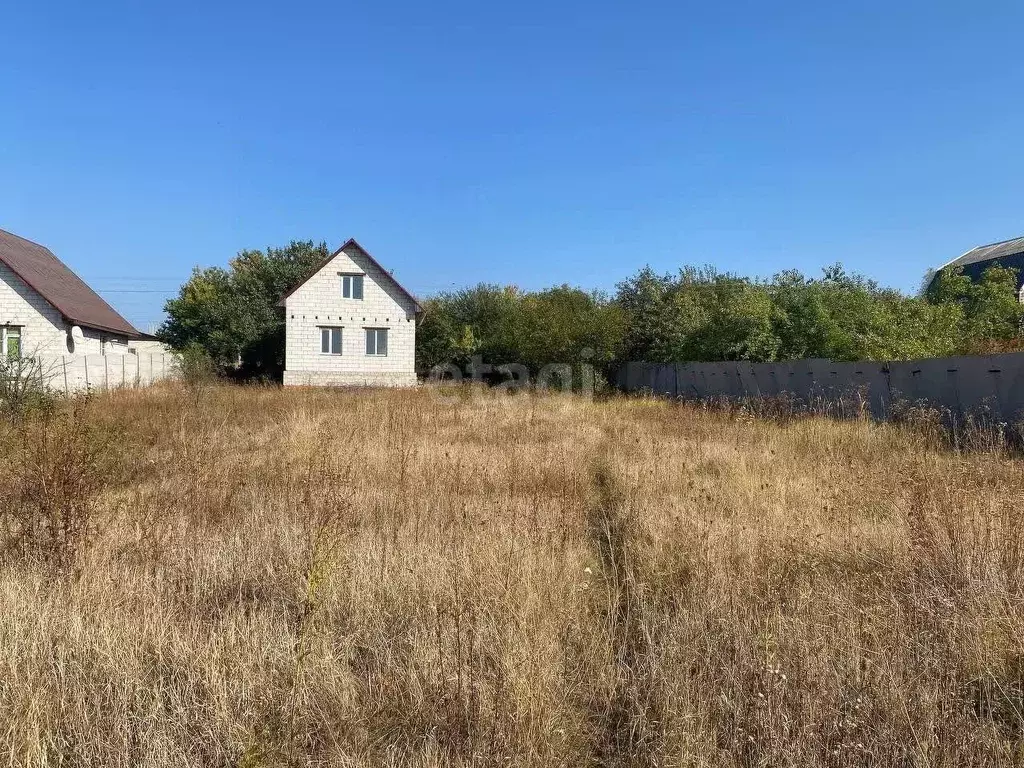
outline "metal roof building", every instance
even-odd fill
[[[962,268],[965,275],[976,281],[989,266],[996,265],[1017,270],[1017,289],[1019,294],[1024,283],[1024,236],[1012,239],[976,247],[968,251],[959,257],[944,264],[937,270],[936,274],[947,267]]]

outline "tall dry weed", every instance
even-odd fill
[[[640,399],[585,400],[562,396],[436,398],[430,391],[283,390],[212,385],[201,396],[173,386],[113,393],[0,428],[9,481],[1,489],[6,550],[0,569],[0,750],[11,765],[694,766],[941,766],[1014,764],[1024,758],[1024,529],[1019,524],[1024,475],[1015,454],[990,441],[960,451],[913,425],[715,409]]]
[[[6,470],[4,481],[0,485],[0,550],[7,561],[32,561],[58,573],[66,573],[75,568],[82,553],[101,532],[104,516],[98,497],[101,490],[117,476],[117,436],[92,421],[89,414],[90,402],[82,398],[64,410],[44,410],[34,419],[21,419],[7,429],[1,454]]]

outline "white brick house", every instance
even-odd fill
[[[285,310],[286,336],[284,385],[355,386],[371,385],[407,386],[415,384],[415,344],[416,322],[423,310],[415,297],[406,290],[355,240],[350,239],[280,301]]]
[[[6,357],[47,357],[73,355],[127,354],[132,348],[150,338],[135,329],[46,247],[0,229],[0,349]]]

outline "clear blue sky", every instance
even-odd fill
[[[321,238],[333,246],[354,235],[417,294],[486,280],[535,288],[564,282],[606,289],[647,263],[664,272],[692,262],[760,276],[793,266],[813,274],[836,259],[895,288],[915,289],[924,270],[980,243],[1024,235],[1024,58],[1019,51],[1024,8],[1019,2],[634,2],[227,2],[43,2],[6,4],[0,65],[0,227],[48,245],[140,327],[159,320],[163,302],[196,265],[224,264],[237,250]]]

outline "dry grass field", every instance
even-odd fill
[[[1024,759],[1024,475],[1022,462],[997,451],[954,454],[919,430],[812,418],[776,422],[641,399],[582,400],[565,396],[440,398],[431,392],[292,391],[224,386],[196,392],[170,387],[118,392],[2,428],[0,605],[0,761],[24,766],[944,766],[1020,764]]]

